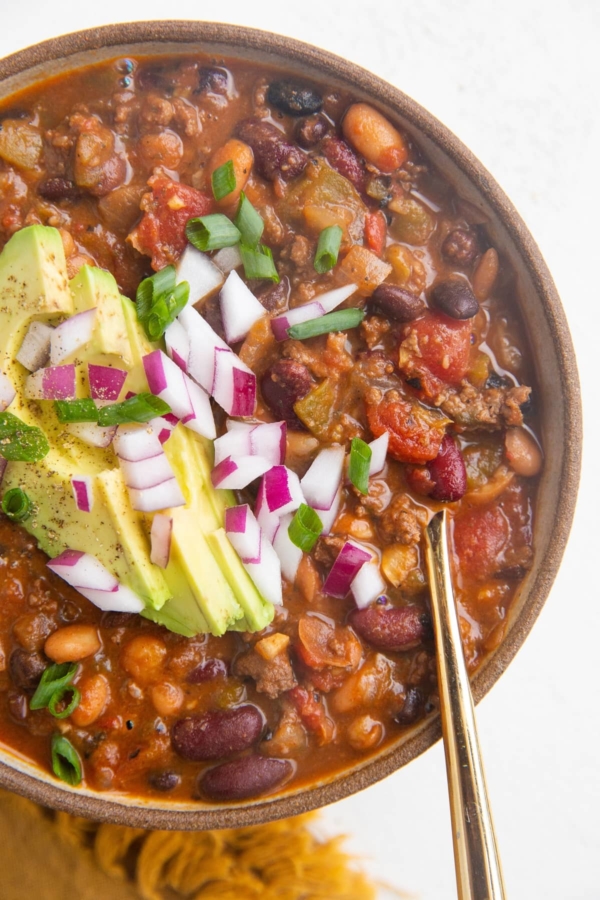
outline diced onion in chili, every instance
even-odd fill
[[[219,299],[222,318],[226,339],[229,344],[236,343],[244,339],[253,325],[260,319],[266,315],[266,310],[235,271],[231,271],[228,276],[221,290]]]
[[[216,333],[196,309],[189,304],[181,313],[178,319],[187,333],[190,343],[190,349],[188,361],[188,373],[207,393],[212,394],[215,374],[215,350],[219,349],[228,352],[232,352],[226,343]]]
[[[350,591],[352,582],[362,566],[372,558],[372,554],[352,541],[346,541],[339,553],[323,585],[323,593],[343,600]]]
[[[229,456],[233,457],[251,455],[260,456],[271,461],[272,465],[278,465],[283,463],[285,458],[287,426],[285,422],[250,425],[243,423],[235,423],[244,427],[233,428],[214,441],[215,465]]]
[[[221,271],[225,275],[234,270],[242,266],[242,258],[238,245],[233,245],[235,246],[220,249],[212,258],[212,261]]]
[[[177,319],[166,328],[165,335],[164,335],[167,353],[177,366],[187,373],[190,350],[190,341],[189,336],[180,321]]]
[[[260,553],[261,543],[261,531],[257,520],[247,504],[225,509],[225,531],[232,545],[243,563],[259,563],[261,559]]]
[[[10,405],[16,396],[16,392],[14,387],[8,376],[0,372],[0,412],[6,410]]]
[[[120,369],[108,366],[92,364],[88,364],[88,374],[91,398],[106,401],[117,401],[127,377],[127,371]]]
[[[198,250],[203,251],[216,250],[238,244],[241,238],[240,232],[228,217],[220,213],[216,213],[190,219],[186,226],[186,235],[190,243]]]
[[[164,569],[168,566],[170,556],[173,521],[172,517],[162,513],[156,513],[153,518],[151,529],[151,551],[150,558],[152,563]]]
[[[265,473],[272,465],[269,461],[257,456],[241,456],[234,460],[231,456],[223,460],[212,470],[211,479],[214,487],[223,489],[240,490]]]
[[[133,509],[144,512],[152,512],[165,509],[174,508],[185,505],[186,501],[182,492],[175,476],[151,487],[140,489],[129,488],[129,493]]]
[[[361,439],[356,437],[352,439],[349,466],[349,478],[355,488],[365,495],[368,494],[368,488],[370,464],[372,453],[370,446]]]
[[[343,234],[342,228],[338,225],[332,225],[323,229],[320,233],[314,260],[314,268],[320,274],[327,272],[336,264]]]
[[[157,350],[143,357],[143,363],[150,390],[167,403],[175,415],[189,428],[209,439],[214,439],[216,435],[214,420],[208,397],[201,388],[196,384],[161,350]]]
[[[75,398],[76,388],[75,366],[73,364],[52,366],[39,370],[26,378],[24,389],[25,398],[32,399],[57,400],[66,400]]]
[[[208,256],[189,244],[183,252],[176,266],[176,283],[187,282],[189,286],[189,300],[186,308],[190,307],[211,294],[223,284],[223,273]]]
[[[385,465],[389,441],[389,432],[385,432],[380,436],[369,444],[371,451],[371,456],[369,470],[369,476],[372,476],[382,471]]]
[[[72,316],[53,330],[51,337],[50,362],[52,366],[57,366],[65,359],[87,344],[91,340],[97,311],[93,308]]]
[[[264,534],[261,534],[260,557],[260,563],[244,563],[245,568],[258,590],[265,599],[275,605],[282,605],[283,601],[281,573],[281,565],[279,559],[273,547]]]
[[[322,510],[329,510],[334,502],[342,478],[345,454],[344,448],[338,445],[321,450],[301,480],[301,487],[308,505],[320,512]]]
[[[318,509],[318,514],[322,522],[323,526],[321,534],[326,535],[330,533],[337,518],[341,504],[342,494],[342,489],[340,485],[330,509],[324,510]]]
[[[228,348],[224,351],[218,347],[215,351],[214,378],[212,394],[217,403],[230,415],[243,417],[253,415],[256,405],[256,375]]]
[[[254,510],[259,525],[266,538],[273,544],[280,525],[280,518],[278,514],[269,510],[266,499],[265,482],[263,478],[260,483]]]
[[[290,513],[282,517],[273,544],[274,549],[278,556],[281,564],[282,573],[288,582],[293,583],[295,579],[303,554],[302,548],[291,539],[289,531],[295,516]]]
[[[46,365],[50,361],[51,339],[54,329],[44,323],[35,320],[29,327],[18,352],[15,357],[18,362],[31,372],[35,371]]]
[[[265,503],[270,513],[275,513],[280,517],[286,513],[295,511],[305,500],[298,477],[295,472],[282,465],[271,467],[263,477]]]
[[[356,290],[356,284],[349,284],[319,295],[308,303],[290,310],[283,314],[272,319],[271,324],[273,333],[277,341],[285,341],[288,337],[288,330],[292,327],[308,321],[314,320],[324,316],[333,310],[352,295]]]
[[[133,461],[119,459],[120,465],[127,487],[138,490],[152,488],[174,477],[174,473],[166,456],[161,449],[157,455],[143,460]]]
[[[91,512],[94,504],[94,500],[92,482],[92,476],[71,476],[71,483],[76,506],[80,511],[87,512]]]
[[[364,608],[373,602],[386,591],[386,585],[380,573],[379,562],[376,558],[373,558],[361,567],[352,581],[350,588],[353,597],[358,608]]]

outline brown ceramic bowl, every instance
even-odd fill
[[[548,451],[540,487],[534,539],[535,561],[512,605],[506,637],[477,672],[472,683],[475,700],[480,700],[502,674],[528,635],[546,599],[559,565],[572,522],[580,469],[581,421],[579,386],[573,346],[557,292],[541,254],[516,210],[483,166],[456,137],[408,96],[370,73],[334,55],[295,40],[244,27],[188,21],[162,21],[116,25],[84,31],[44,42],[0,61],[0,99],[40,80],[88,64],[120,56],[199,51],[272,64],[351,90],[356,97],[366,99],[409,133],[441,172],[465,198],[484,212],[493,243],[515,268],[523,301],[521,310],[535,363],[542,413],[542,439]],[[367,761],[332,778],[269,799],[224,807],[141,800],[66,787],[0,745],[0,784],[41,803],[91,818],[156,829],[198,829],[244,826],[299,813],[342,799],[389,775],[429,748],[441,735],[438,717],[421,722],[412,732]]]

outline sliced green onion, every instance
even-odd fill
[[[1,412],[0,417],[0,456],[9,461],[35,462],[44,458],[50,450],[49,442],[41,429],[34,426],[28,426],[17,417],[7,412]]]
[[[349,478],[353,485],[363,494],[368,494],[369,473],[372,451],[369,445],[359,438],[352,438],[349,467]]]
[[[171,265],[166,267],[148,278],[144,279],[138,287],[136,294],[136,309],[138,318],[150,340],[155,341],[160,339],[169,325],[173,322],[187,303],[189,298],[189,284],[184,281],[176,284],[175,267]]]
[[[192,245],[202,251],[214,250],[235,245],[240,242],[241,236],[239,229],[223,214],[217,213],[209,215],[190,219],[186,226],[186,236]]]
[[[254,249],[243,244],[240,244],[240,251],[244,267],[245,274],[248,279],[268,279],[276,283],[280,281],[273,259],[272,253],[269,247],[259,244]]]
[[[288,336],[293,339],[302,340],[327,333],[345,330],[356,327],[364,318],[365,314],[363,310],[355,309],[334,311],[325,315],[293,326],[288,329]]]
[[[55,411],[60,422],[65,423],[98,422],[98,409],[95,403],[92,399],[79,399],[77,400],[58,400],[54,402]]]
[[[337,262],[343,232],[341,226],[336,225],[327,227],[321,231],[314,260],[314,267],[317,272],[322,274],[330,270]]]
[[[288,530],[288,534],[293,544],[308,553],[312,550],[322,531],[323,526],[320,518],[313,508],[305,504],[301,504],[289,525]]]
[[[129,423],[145,423],[156,417],[163,416],[171,412],[171,407],[162,399],[150,393],[140,393],[122,402],[105,406],[98,410],[98,425],[103,426],[111,426]]]
[[[37,688],[30,702],[30,709],[36,710],[48,707],[53,695],[58,691],[69,685],[77,671],[77,663],[51,664],[43,673]]]
[[[239,207],[234,222],[241,234],[241,243],[245,246],[251,249],[255,248],[261,238],[264,228],[264,223],[261,217],[246,196],[244,192],[241,191]]]
[[[221,200],[234,190],[236,186],[236,181],[232,159],[228,161],[219,167],[212,173],[211,180],[213,195],[216,201]]]
[[[77,687],[70,684],[61,687],[54,692],[48,704],[48,709],[52,716],[58,719],[63,719],[68,717],[79,705],[81,698],[81,694]],[[72,698],[61,710],[58,705],[61,704],[70,693]]]
[[[22,521],[30,515],[32,506],[31,500],[25,492],[20,488],[14,488],[7,491],[4,496],[2,502],[2,510],[8,518],[15,522]]]
[[[56,733],[52,735],[51,744],[51,750],[52,768],[55,775],[60,779],[69,785],[76,786],[80,784],[82,779],[82,767],[79,755],[69,740],[61,734]]]

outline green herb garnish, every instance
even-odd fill
[[[306,504],[301,504],[289,525],[288,530],[288,534],[293,544],[308,553],[312,550],[322,531],[322,522],[316,511]]]
[[[51,664],[43,673],[37,688],[30,702],[30,709],[36,710],[48,707],[53,695],[57,692],[62,690],[70,684],[78,668],[76,663]]]
[[[81,698],[81,694],[77,687],[73,685],[67,685],[60,688],[54,692],[48,704],[48,710],[56,719],[63,719],[68,717],[79,705]],[[59,706],[70,693],[71,699],[61,710]]]
[[[19,488],[14,488],[7,491],[4,496],[2,502],[2,510],[9,519],[16,522],[23,521],[30,515],[32,507],[32,503],[26,492]]]
[[[363,494],[368,494],[369,473],[372,451],[369,445],[359,438],[352,438],[349,467],[349,478],[353,485]]]
[[[241,234],[241,242],[246,248],[254,249],[260,240],[264,229],[264,223],[261,217],[252,204],[247,198],[244,192],[241,191],[239,207],[234,222]]]
[[[160,339],[167,328],[175,319],[186,305],[189,299],[189,284],[185,281],[176,284],[175,266],[168,266],[141,282],[136,293],[136,308],[138,319],[142,325],[148,338],[152,341],[156,341]]]
[[[222,199],[232,192],[235,188],[236,184],[235,174],[232,160],[229,160],[219,167],[212,173],[211,180],[212,190],[214,198],[218,201]]]
[[[280,281],[273,259],[272,253],[269,247],[259,244],[254,249],[243,244],[240,244],[240,251],[243,263],[246,278],[251,279],[267,279],[277,283]]]
[[[44,458],[50,450],[49,442],[41,429],[35,426],[28,426],[16,416],[8,412],[1,412],[0,417],[0,456],[9,461],[35,462]]]
[[[146,423],[154,418],[166,415],[171,412],[171,407],[162,399],[150,393],[141,393],[121,402],[105,406],[98,410],[98,425],[103,426],[112,426],[130,423]]]
[[[241,234],[237,227],[223,214],[218,213],[190,219],[186,226],[186,236],[193,246],[202,251],[215,250],[235,245],[241,240]]]
[[[314,260],[314,268],[320,275],[330,270],[337,262],[343,232],[341,227],[337,225],[333,225],[325,228],[320,233],[316,252]]]
[[[355,309],[347,309],[329,313],[325,315],[290,327],[287,332],[288,336],[293,339],[302,340],[327,333],[345,330],[356,327],[364,318],[365,314],[363,310]]]
[[[80,784],[82,779],[82,767],[79,755],[69,740],[61,734],[56,733],[52,735],[51,744],[51,748],[52,768],[55,775],[60,779],[69,785],[76,786]]]
[[[75,423],[88,422],[97,423],[98,419],[98,409],[93,399],[78,399],[76,400],[58,400],[54,402],[55,411],[60,422],[65,423]]]

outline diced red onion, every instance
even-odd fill
[[[317,510],[322,523],[322,535],[328,535],[332,530],[334,524],[337,518],[341,503],[342,493],[342,489],[340,485],[337,492],[332,506],[327,510]]]
[[[30,326],[18,352],[15,357],[18,362],[31,372],[36,371],[46,365],[50,359],[51,339],[54,329],[42,322],[34,321]]]
[[[293,471],[284,466],[280,465],[271,467],[265,474],[263,478],[265,503],[270,513],[276,513],[279,518],[286,513],[296,510],[305,500],[298,477]]]
[[[255,322],[267,315],[265,309],[235,271],[231,271],[221,289],[219,300],[222,318],[226,339],[229,344],[236,343],[244,339]]]
[[[110,592],[90,589],[78,588],[79,592],[91,602],[103,611],[108,611],[130,613],[140,613],[144,608],[144,603],[132,590],[123,585],[119,584],[115,590]]]
[[[339,553],[323,585],[323,593],[342,599],[346,597],[350,590],[353,581],[362,566],[372,558],[372,554],[353,542],[346,541]]]
[[[152,563],[164,569],[168,566],[170,556],[171,542],[173,523],[173,517],[161,513],[156,513],[153,518],[151,529],[151,551],[150,558]]]
[[[141,489],[129,489],[129,493],[133,509],[144,512],[152,512],[165,509],[173,508],[185,505],[186,501],[182,493],[176,478],[174,477],[152,487]]]
[[[117,401],[127,377],[127,371],[113,367],[93,364],[88,364],[88,373],[90,389],[90,395],[92,399],[111,402]]]
[[[265,473],[271,466],[270,461],[254,456],[242,456],[235,459],[229,457],[223,460],[212,470],[211,479],[214,487],[224,489],[238,490],[244,488],[254,480]]]
[[[79,510],[85,512],[91,512],[94,502],[91,476],[72,476],[71,481],[72,488],[76,505]]]
[[[283,575],[290,584],[294,582],[303,554],[303,551],[292,542],[289,536],[288,530],[293,517],[292,513],[282,516],[273,544],[274,549],[280,561]]]
[[[238,268],[242,265],[242,258],[238,246],[224,247],[213,256],[212,261],[225,275],[231,271]]]
[[[381,594],[385,593],[386,585],[380,573],[379,562],[376,558],[371,558],[373,559],[362,566],[351,583],[351,592],[358,608],[364,608],[377,599]]]
[[[250,437],[253,428],[247,429],[236,429],[225,433],[214,441],[214,464],[216,466],[225,459],[230,457],[237,458],[241,456],[252,456],[252,451]]]
[[[219,349],[231,352],[226,343],[222,340],[194,307],[188,304],[180,314],[178,320],[188,334],[190,342],[190,349],[188,361],[188,374],[202,386],[207,393],[212,394],[215,369],[215,349]]]
[[[10,379],[5,374],[0,372],[0,412],[4,411],[10,406],[16,395],[15,389]]]
[[[175,416],[175,423],[172,423],[170,413],[168,416],[160,417],[150,420],[148,424],[152,429],[158,438],[161,445],[167,442],[179,420]]]
[[[369,470],[369,476],[372,476],[382,471],[385,465],[387,454],[389,439],[389,432],[385,432],[369,444],[372,453]]]
[[[164,335],[167,352],[169,356],[186,374],[188,370],[188,362],[190,351],[190,340],[188,334],[179,320],[175,320],[167,328]]]
[[[243,417],[250,416],[254,413],[256,405],[256,376],[228,347],[226,351],[218,347],[215,352],[214,380],[211,393],[216,401],[230,415]]]
[[[50,362],[54,366],[58,365],[65,359],[73,354],[91,340],[96,316],[96,309],[94,308],[72,316],[54,329],[51,338]]]
[[[235,457],[239,456],[254,455],[270,460],[273,465],[278,465],[283,463],[285,457],[286,441],[286,425],[284,421],[279,423],[265,423],[252,426],[248,425],[242,428],[234,427],[214,441],[215,465],[229,456]]]
[[[190,288],[189,305],[195,304],[219,288],[223,282],[223,274],[207,255],[188,244],[178,262],[176,268],[176,283],[187,281]]]
[[[261,534],[259,525],[249,506],[246,504],[225,509],[225,530],[230,541],[243,563],[258,563],[262,560],[260,554]]]
[[[186,385],[192,409],[192,413],[182,418],[181,421],[184,426],[210,440],[214,440],[216,436],[216,428],[212,409],[209,397],[203,389],[188,377],[184,376],[186,380]]]
[[[173,412],[178,418],[183,419],[194,414],[186,384],[186,375],[162,350],[158,349],[145,356],[142,360],[150,391],[170,405]]]
[[[113,442],[115,451],[122,460],[134,462],[158,456],[163,453],[159,440],[152,428],[132,425],[134,426],[119,426],[118,430]]]
[[[301,480],[301,487],[307,504],[318,510],[329,510],[334,502],[342,477],[345,454],[344,448],[340,446],[333,446],[321,450]]]
[[[280,526],[280,516],[273,512],[270,512],[266,501],[265,481],[263,477],[259,486],[254,512],[262,532],[269,542],[273,542]]]
[[[76,392],[75,369],[74,364],[52,366],[40,370],[27,377],[24,388],[25,397],[31,399],[64,400],[74,399]]]
[[[61,554],[47,563],[48,567],[76,589],[92,589],[107,592],[113,592],[118,586],[118,580],[93,556],[81,551],[67,549]]]
[[[228,432],[234,430],[245,430],[249,431],[253,429],[259,422],[252,422],[242,421],[235,419],[228,418],[226,421],[226,428]]]
[[[93,423],[69,423],[65,425],[65,430],[78,438],[88,445],[100,448],[107,448],[112,442],[117,431],[117,426],[99,426]]]
[[[290,327],[300,323],[318,318],[333,310],[356,291],[356,284],[349,284],[319,295],[308,303],[290,310],[283,314],[272,319],[271,324],[273,333],[277,341],[285,341],[288,336],[287,332]]]
[[[141,490],[154,487],[174,477],[174,473],[166,456],[161,449],[157,455],[143,460],[130,461],[119,458],[120,465],[128,488]]]
[[[263,533],[261,537],[260,556],[260,563],[243,563],[246,569],[258,590],[265,599],[275,605],[282,605],[283,601],[282,591],[281,568],[280,561],[271,544]]]

